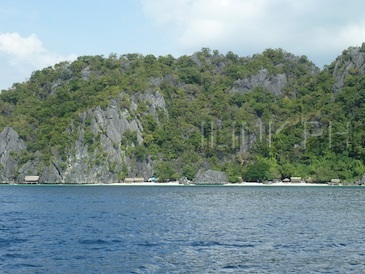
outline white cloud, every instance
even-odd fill
[[[144,6],[145,12],[151,16],[161,26],[167,26],[172,28],[175,32],[179,45],[188,48],[197,46],[207,43],[213,43],[220,39],[229,37],[241,29],[250,30],[252,27],[251,21],[259,19],[262,15],[262,0],[248,0],[244,1],[236,0],[199,0],[195,1],[183,0],[172,1],[160,0],[155,1],[147,0],[141,0]]]
[[[365,21],[360,24],[350,24],[341,29],[338,41],[340,43],[343,45],[345,41],[346,44],[351,43],[351,45],[359,45],[365,41]]]
[[[65,60],[73,60],[77,57],[75,55],[63,56],[50,51],[45,48],[44,47],[42,42],[34,33],[27,37],[23,37],[18,33],[2,33],[0,36],[0,56],[2,61],[0,71],[2,75],[0,85],[0,89],[7,88],[11,86],[14,80],[18,82],[21,81],[30,76],[33,71],[52,65]],[[7,71],[12,71],[11,75],[7,75]]]
[[[365,2],[354,0],[343,1],[335,0],[235,0],[141,0],[145,13],[151,17],[160,28],[167,31],[174,40],[176,46],[183,52],[193,52],[205,47],[226,51],[231,50],[243,55],[258,53],[267,48],[281,48],[299,55],[306,55],[320,66],[331,61],[345,49],[351,46],[359,46],[365,39],[365,22],[361,21],[365,14]]]

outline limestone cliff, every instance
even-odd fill
[[[241,79],[237,80],[234,84],[233,89],[232,87],[232,92],[248,92],[258,87],[262,87],[276,95],[282,95],[282,89],[286,87],[288,83],[287,75],[285,73],[279,74],[271,75],[267,69],[261,69],[258,74],[250,76],[249,78]]]
[[[82,125],[72,129],[77,131],[78,138],[73,146],[74,153],[69,153],[66,162],[66,167],[63,172],[55,171],[53,173],[59,174],[57,181],[64,183],[111,183],[120,181],[123,176],[142,177],[147,179],[153,175],[153,163],[149,158],[145,159],[138,159],[133,155],[128,154],[129,147],[138,145],[143,142],[143,127],[141,122],[138,117],[134,114],[140,101],[150,105],[148,112],[152,115],[156,115],[157,109],[161,109],[163,112],[167,113],[163,96],[157,91],[148,90],[141,95],[133,98],[129,108],[120,105],[121,99],[126,94],[121,94],[119,98],[112,100],[110,105],[104,110],[99,107],[81,114]],[[123,145],[123,141],[126,132],[134,133],[137,139],[133,142]],[[85,143],[85,134],[91,135],[91,140]],[[51,182],[53,178],[42,177],[44,182]]]
[[[137,106],[141,101],[149,105],[147,112],[157,117],[156,111],[160,110],[167,115],[167,111],[163,96],[157,91],[149,90],[139,96],[132,97],[128,108],[121,104],[122,100],[126,95],[122,93],[119,97],[111,101],[110,105],[105,109],[98,107],[89,110],[79,115],[81,122],[78,126],[71,124],[69,128],[69,135],[75,134],[77,138],[74,142],[69,144],[67,158],[63,159],[56,150],[53,150],[49,165],[40,161],[36,155],[25,163],[21,163],[21,154],[26,148],[26,144],[12,128],[7,127],[0,133],[0,182],[23,182],[26,175],[40,175],[40,183],[47,183],[51,184],[60,183],[80,184],[87,183],[111,183],[121,181],[125,176],[142,177],[146,179],[153,175],[153,163],[150,158],[140,160],[128,153],[131,148],[143,142],[143,127],[138,117],[135,113]],[[126,133],[134,135],[135,139],[129,142],[123,143]]]
[[[304,56],[295,56],[280,49],[267,49],[263,53],[243,58],[231,52],[224,55],[215,50],[204,49],[190,56],[172,57],[135,54],[100,56],[83,56],[72,62],[63,62],[33,73],[27,82],[14,84],[12,88],[0,93],[0,182],[23,182],[26,176],[33,175],[39,176],[40,183],[58,183],[71,184],[120,182],[127,177],[159,177],[163,180],[175,180],[182,177],[199,182],[212,182],[217,177],[219,182],[239,180],[260,161],[270,167],[270,174],[277,177],[300,172],[304,174],[315,173],[320,177],[323,168],[318,166],[321,161],[311,161],[312,158],[325,158],[324,163],[338,154],[345,166],[334,165],[326,174],[327,178],[356,178],[365,170],[363,158],[363,136],[360,131],[363,109],[362,92],[365,70],[365,44],[360,48],[349,48],[329,66],[321,71]],[[306,129],[305,119],[315,119],[324,124],[331,120],[336,125],[353,117],[358,121],[351,131],[350,142],[360,144],[349,148],[348,153],[343,154],[341,148],[324,157],[317,147],[327,147],[326,137],[312,139],[305,151],[300,145]],[[228,176],[209,171],[204,165],[226,172]],[[337,132],[345,132],[343,128],[337,128]],[[308,163],[312,165],[310,169],[304,168]]]
[[[351,47],[348,49],[343,51],[342,55],[336,58],[336,59],[328,68],[330,72],[333,76],[335,80],[333,87],[334,92],[338,92],[344,86],[346,77],[350,75],[358,75],[365,74],[365,43],[363,43],[361,47]]]
[[[0,134],[0,182],[14,182],[16,178],[17,173],[19,166],[18,155],[20,155],[22,151],[26,149],[26,145],[24,141],[19,137],[18,133],[9,127],[5,127]]]
[[[200,169],[193,180],[192,184],[193,182],[194,184],[211,185],[218,185],[223,184],[228,182],[227,175],[223,172],[212,170],[210,169],[206,170]]]

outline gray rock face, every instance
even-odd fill
[[[26,148],[25,142],[21,139],[16,131],[9,127],[5,127],[0,134],[0,181],[5,182],[12,181],[16,180],[18,164],[17,156]]]
[[[47,184],[51,184],[64,183],[61,171],[61,168],[56,166],[56,164],[52,163],[49,166],[44,168],[42,174],[39,179],[40,183]]]
[[[85,123],[78,129],[78,139],[74,146],[75,154],[68,157],[66,170],[63,173],[63,181],[66,183],[109,183],[118,181],[116,172],[122,169],[123,160],[125,160],[125,153],[121,147],[121,141],[123,136],[127,129],[137,132],[137,137],[141,143],[142,137],[142,131],[136,120],[128,121],[129,111],[118,109],[114,104],[104,110],[98,107],[94,110],[89,110],[81,115]],[[93,143],[85,143],[85,135],[91,133],[93,137]],[[90,120],[90,125],[86,125],[86,119]],[[52,178],[45,178],[45,180],[52,180]]]
[[[280,95],[283,88],[287,86],[288,82],[286,75],[284,74],[271,75],[267,69],[261,69],[257,75],[253,75],[248,78],[236,80],[233,87],[230,92],[248,92],[258,87],[262,87],[276,95]]]
[[[24,182],[25,175],[26,176],[38,175],[38,170],[42,169],[41,168],[37,168],[41,166],[40,162],[41,162],[39,153],[35,153],[34,157],[30,160],[27,161],[24,165],[18,166],[19,170],[18,168],[17,182]]]
[[[200,170],[198,172],[193,180],[193,183],[196,184],[223,184],[228,182],[227,175],[223,172],[211,170],[210,169],[206,171]]]
[[[183,177],[178,180],[180,184],[189,184],[190,182],[190,181],[187,177]]]
[[[363,174],[361,178],[357,181],[356,180],[355,185],[365,185],[365,174]]]
[[[158,90],[154,91],[150,89],[145,92],[139,95],[140,96],[135,96],[134,100],[137,104],[140,100],[141,101],[146,103],[149,109],[149,113],[153,115],[153,116],[158,122],[158,115],[157,111],[161,109],[164,113],[164,115],[168,117],[168,114],[165,100],[163,96]]]
[[[137,160],[134,156],[127,153],[126,151],[143,142],[143,128],[138,116],[134,114],[137,108],[138,102],[143,101],[148,107],[149,113],[157,118],[159,109],[167,116],[168,115],[164,98],[158,91],[149,90],[133,98],[129,108],[123,107],[117,99],[112,101],[110,105],[105,109],[98,107],[91,109],[80,115],[82,124],[72,130],[76,132],[78,137],[75,143],[71,145],[70,153],[68,155],[66,162],[56,157],[50,166],[43,168],[42,175],[40,178],[40,183],[69,183],[73,184],[94,183],[114,183],[120,180],[120,174],[127,169],[127,177],[143,177],[146,179],[153,175],[153,163],[151,159]],[[121,143],[127,131],[136,133],[137,138],[137,142],[126,146]],[[90,141],[85,141],[88,137]],[[61,165],[66,166],[61,169]]]
[[[333,75],[335,79],[335,84],[334,82],[333,88],[334,92],[338,92],[344,85],[345,78],[350,74],[354,73],[357,74],[365,74],[365,43],[361,48],[355,47],[350,48],[344,51],[342,55],[337,58],[334,64]]]

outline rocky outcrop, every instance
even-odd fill
[[[160,90],[154,90],[150,89],[145,92],[138,95],[134,96],[134,100],[137,104],[141,101],[146,103],[148,107],[150,115],[151,113],[155,119],[155,120],[159,121],[158,112],[159,110],[163,112],[166,117],[168,117],[168,114],[165,100],[163,96],[159,91]]]
[[[136,115],[137,106],[141,101],[148,106],[148,113],[152,115],[158,119],[158,114],[159,110],[167,116],[168,114],[164,97],[157,91],[149,90],[142,94],[134,96],[127,107],[121,104],[122,97],[127,96],[121,93],[120,98],[112,100],[109,106],[105,109],[97,107],[80,114],[81,125],[77,127],[71,126],[70,132],[77,132],[77,140],[70,147],[66,162],[62,161],[59,157],[55,157],[51,164],[43,169],[42,175],[40,178],[40,183],[68,183],[73,184],[96,183],[112,183],[120,181],[123,176],[134,177],[143,177],[146,179],[153,175],[153,163],[150,158],[144,159],[137,159],[133,154],[127,153],[143,142],[143,127],[138,115]],[[136,139],[130,140],[126,143],[123,141],[126,133],[136,135]]]
[[[185,176],[183,177],[178,180],[180,184],[190,184],[191,181]]]
[[[20,155],[22,151],[26,149],[26,143],[21,139],[16,131],[9,127],[5,127],[0,134],[0,182],[15,182],[17,179],[18,160]]]
[[[41,154],[37,151],[25,164],[19,163],[18,165],[18,169],[16,177],[18,183],[24,182],[24,177],[29,176],[39,175],[39,171],[43,169],[43,165],[41,161]]]
[[[54,162],[53,161],[50,165],[43,168],[42,173],[39,179],[39,182],[45,184],[52,184],[65,183],[65,181],[63,179],[62,168]]]
[[[360,47],[352,47],[344,51],[343,51],[342,55],[338,57],[332,64],[330,68],[330,73],[331,71],[335,80],[333,87],[334,92],[338,92],[344,86],[346,77],[351,74],[365,74],[365,43]]]
[[[192,182],[194,184],[214,185],[218,185],[223,184],[228,182],[227,176],[226,173],[218,171],[215,171],[210,169],[205,171],[201,169],[202,170],[199,170]]]
[[[26,148],[26,142],[21,139],[16,131],[6,126],[0,134],[0,183],[22,183],[27,175],[40,175],[39,182],[45,184],[52,184],[67,183],[72,184],[95,183],[111,183],[118,182],[125,177],[142,177],[146,179],[153,175],[154,171],[153,161],[150,157],[139,159],[131,152],[137,146],[143,144],[143,127],[137,109],[137,105],[142,102],[149,107],[145,110],[157,120],[161,114],[168,116],[165,100],[161,93],[157,90],[148,90],[127,100],[129,104],[125,105],[123,101],[126,95],[122,93],[119,98],[112,100],[109,106],[104,109],[97,107],[89,110],[79,115],[80,121],[77,126],[73,122],[70,126],[69,133],[71,142],[66,150],[66,155],[61,156],[56,147],[51,152],[51,158],[47,164],[41,160],[43,156],[37,152],[30,157],[25,157],[21,154]],[[126,141],[126,134],[132,139]],[[73,140],[71,136],[78,136]]]
[[[176,174],[184,174],[184,162],[201,162],[212,153],[203,144],[210,138],[213,153],[213,140],[217,145],[217,158],[220,164],[237,158],[243,165],[248,154],[260,136],[260,142],[268,132],[267,126],[261,121],[262,111],[254,105],[246,109],[251,116],[245,117],[246,110],[242,108],[251,103],[245,96],[234,96],[226,93],[244,93],[264,89],[277,96],[296,96],[296,92],[318,72],[316,67],[304,57],[297,57],[278,50],[267,51],[261,55],[241,58],[230,52],[225,56],[205,49],[200,53],[178,59],[161,57],[157,67],[148,67],[155,59],[136,55],[115,59],[105,59],[101,57],[80,57],[77,62],[70,64],[64,63],[34,74],[29,84],[15,88],[11,92],[5,93],[0,109],[1,114],[5,115],[1,121],[2,126],[11,125],[15,128],[22,126],[21,134],[27,143],[12,129],[6,126],[0,136],[0,181],[23,181],[25,176],[38,175],[40,183],[110,183],[119,181],[126,177],[151,177],[154,173],[154,166],[160,161],[176,161]],[[344,84],[346,75],[365,72],[365,49],[352,48],[344,52],[331,69],[336,80],[335,89],[341,89]],[[210,170],[203,166],[193,181],[200,184],[220,184],[228,181],[224,173]],[[210,121],[213,125],[215,119],[217,124],[217,130],[212,126],[209,131],[203,131],[203,123]],[[232,150],[228,148],[231,133],[227,129],[219,130],[227,125],[232,126]],[[240,122],[247,119],[249,123],[240,130],[233,121]],[[282,111],[277,119],[277,124],[281,122],[286,109],[283,100]],[[20,103],[30,96],[37,96],[28,104]],[[190,151],[197,160],[187,159]],[[76,102],[84,98],[89,98],[84,102]],[[170,118],[167,107],[171,107]],[[255,124],[255,115],[259,122]],[[174,128],[175,124],[181,131]],[[28,143],[29,151],[25,149]]]
[[[276,95],[281,95],[283,88],[287,86],[288,82],[286,74],[278,74],[274,75],[270,74],[267,69],[261,69],[258,74],[250,76],[249,78],[241,79],[235,81],[231,92],[248,92],[253,90],[258,87],[262,87]]]
[[[353,184],[357,185],[365,185],[365,172],[360,179]]]

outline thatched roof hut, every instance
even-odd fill
[[[39,176],[25,176],[24,183],[27,184],[35,184],[39,183]]]

